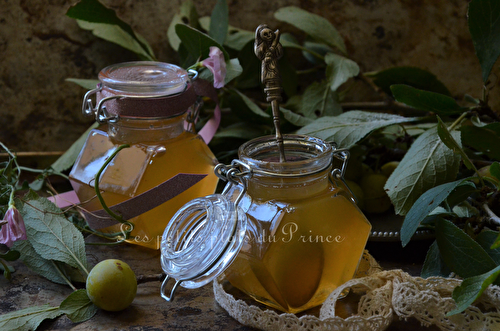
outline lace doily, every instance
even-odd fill
[[[319,317],[311,315],[299,316],[287,313],[281,313],[268,309],[263,309],[255,305],[236,298],[226,291],[220,280],[214,280],[214,292],[216,301],[234,318],[242,324],[264,330],[298,330],[360,331],[371,330],[385,330],[396,317],[405,319],[414,317],[424,325],[435,325],[442,330],[500,330],[500,287],[491,285],[485,290],[481,297],[477,300],[462,313],[447,317],[446,313],[456,308],[452,295],[453,289],[462,282],[456,279],[433,277],[427,278],[413,277],[401,270],[393,270],[383,271],[370,254],[365,252],[355,277],[332,292],[319,310]],[[346,316],[338,317],[339,301],[344,295],[346,290],[356,297],[358,311]]]

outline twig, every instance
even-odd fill
[[[121,223],[125,223],[122,216],[115,213],[108,207],[101,195],[101,193],[99,189],[99,185],[100,177],[102,173],[107,166],[122,149],[131,147],[127,144],[126,144],[119,146],[108,158],[104,163],[97,173],[95,177],[95,179],[94,186],[97,197],[99,200],[104,210],[113,218]]]
[[[387,94],[370,79],[365,75],[365,74],[361,73],[355,78],[357,78],[359,79],[370,87],[377,93],[381,96],[385,98],[387,97]]]
[[[159,281],[163,281],[163,280],[166,276],[165,274],[161,273],[162,274],[146,275],[141,275],[137,276],[137,284],[140,284],[148,282]]]
[[[16,156],[19,157],[37,157],[56,156],[60,156],[65,153],[63,151],[43,152],[29,151],[27,152],[15,152]],[[7,157],[13,155],[10,153],[6,152],[4,153],[0,153],[0,157]]]
[[[497,216],[489,207],[487,203],[486,203],[482,205],[483,210],[486,211],[486,212],[490,218],[490,221],[495,224],[500,226],[500,217]]]
[[[63,273],[57,265],[52,259],[51,261],[54,267],[59,274],[64,280],[72,289],[73,291],[77,291],[76,287],[70,282],[70,281]]]

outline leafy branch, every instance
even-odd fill
[[[346,176],[356,185],[357,178],[367,169],[381,173],[384,162],[398,164],[389,174],[384,187],[396,214],[405,216],[401,231],[402,244],[406,245],[419,227],[435,229],[437,243],[431,247],[422,274],[436,275],[448,270],[464,277],[477,277],[471,281],[467,278],[462,285],[478,295],[497,276],[496,267],[500,262],[490,263],[485,270],[472,262],[466,269],[473,270],[472,274],[464,274],[456,270],[455,256],[464,257],[457,251],[461,244],[472,242],[485,231],[496,233],[496,240],[491,240],[489,247],[500,247],[500,239],[496,227],[500,171],[496,171],[500,157],[500,133],[499,112],[489,107],[488,100],[490,72],[500,53],[500,6],[493,0],[474,0],[469,3],[468,19],[469,29],[482,71],[483,95],[479,98],[467,96],[459,102],[435,75],[419,68],[411,67],[395,67],[375,72],[361,73],[358,64],[349,59],[342,37],[332,24],[322,17],[295,7],[283,7],[275,13],[275,18],[298,29],[305,34],[304,43],[291,34],[282,31],[282,43],[286,52],[294,56],[301,55],[309,62],[310,67],[294,68],[285,55],[279,63],[283,79],[285,102],[281,110],[283,118],[283,131],[311,135],[335,142],[341,147],[350,149],[351,157]],[[253,32],[228,25],[227,4],[222,0],[217,2],[211,17],[199,17],[191,1],[183,2],[169,27],[169,42],[179,55],[179,64],[186,65],[203,56],[209,46],[216,45],[223,49],[228,63],[237,59],[239,69],[220,93],[220,99],[229,112],[210,146],[219,158],[231,158],[242,140],[270,133],[268,107],[259,93],[259,64],[253,53]],[[368,85],[381,96],[381,101],[347,103],[342,100],[349,92],[348,81],[351,85],[360,82]],[[469,260],[476,254],[484,256],[492,253],[474,243]],[[454,295],[461,312],[470,302],[463,295]],[[89,19],[76,13],[83,8],[78,3],[71,11],[71,16],[81,20]],[[450,235],[457,235],[460,239],[458,243],[444,244]],[[303,81],[307,77],[315,77],[301,88],[298,76]],[[113,21],[102,18],[98,24],[110,25]],[[107,38],[121,45],[120,38]],[[85,0],[86,6],[98,0]],[[488,164],[478,170],[475,164]],[[211,78],[203,73],[204,78]]]
[[[420,227],[434,230],[436,239],[429,249],[422,271],[423,276],[449,276],[453,273],[464,279],[453,295],[458,307],[448,314],[462,313],[490,284],[499,284],[500,248],[499,220],[500,190],[500,112],[489,105],[490,73],[500,53],[500,6],[495,0],[472,0],[469,5],[468,19],[469,29],[480,65],[484,85],[482,97],[467,96],[459,101],[434,74],[412,66],[389,68],[375,72],[362,73],[357,63],[350,59],[342,37],[333,25],[322,17],[295,7],[283,7],[274,14],[276,19],[295,28],[303,34],[299,38],[283,31],[282,42],[286,55],[279,62],[283,85],[284,103],[281,109],[283,132],[314,135],[349,149],[351,158],[346,175],[356,185],[356,179],[371,172],[383,173],[385,164],[395,161],[396,167],[388,173],[384,188],[393,207],[390,211],[402,216],[401,239],[404,247]],[[226,87],[220,90],[219,100],[226,111],[219,130],[210,146],[220,160],[233,158],[242,141],[271,132],[270,111],[260,87],[260,64],[253,51],[254,32],[229,26],[227,1],[219,0],[210,17],[199,17],[191,1],[183,1],[168,30],[168,42],[177,53],[179,65],[186,67],[206,56],[210,46],[217,46],[223,51],[227,66]],[[0,182],[0,208],[3,213],[9,196],[14,190],[32,190],[16,204],[26,221],[28,240],[16,242],[12,250],[0,257],[6,261],[20,257],[29,268],[50,280],[77,289],[71,282],[81,282],[88,273],[82,231],[94,231],[85,226],[76,228],[57,207],[34,193],[42,188],[50,174],[60,175],[71,166],[83,143],[86,133],[50,169],[37,172],[39,177],[31,183],[19,183],[20,172],[28,170],[19,166],[14,155],[10,153],[9,161],[2,163]],[[67,15],[75,19],[80,26],[98,37],[115,43],[135,53],[140,60],[156,60],[152,47],[112,10],[95,0],[82,0],[68,10]],[[35,329],[43,319],[56,317],[64,313],[78,321],[92,317],[96,309],[82,290],[76,290],[58,307],[43,305],[0,316],[0,327],[7,329],[20,325],[26,329]],[[350,103],[344,102],[354,84],[367,84],[381,96],[379,101]],[[93,79],[68,79],[83,86],[96,86]],[[307,64],[299,68],[293,67],[291,58],[303,57]],[[210,115],[211,104],[207,103],[198,126]],[[212,80],[209,70],[202,70],[199,77]],[[97,197],[101,200],[99,185],[100,171],[95,184]],[[11,269],[0,259],[4,272],[8,276]],[[116,220],[124,221],[100,201]],[[476,164],[488,164],[477,170]],[[153,276],[147,279],[157,280],[160,276]]]

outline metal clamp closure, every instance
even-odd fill
[[[342,161],[342,165],[340,169],[340,175],[343,179],[344,178],[348,162],[350,155],[348,149],[338,149],[334,148],[337,146],[333,145],[332,146],[334,147],[333,156],[334,157]],[[333,160],[332,158],[332,162],[333,164]]]
[[[89,91],[85,94],[82,106],[82,113],[86,116],[95,116],[96,121],[99,123],[111,122],[115,122],[120,118],[117,116],[110,116],[105,107],[104,102],[112,99],[126,97],[130,97],[121,95],[107,97],[100,100],[95,108],[91,98],[91,96],[98,93],[102,91],[102,83],[99,83],[96,88]]]
[[[90,97],[94,94],[101,91],[102,89],[102,83],[99,83],[96,88],[89,91],[84,95],[82,106],[82,112],[84,116],[95,116],[95,112],[96,110],[93,105],[92,99]]]
[[[228,182],[223,191],[221,195],[226,195],[233,186],[234,185],[238,185],[240,190],[239,194],[234,203],[236,207],[246,192],[247,188],[247,180],[252,177],[253,173],[252,169],[248,165],[243,162],[239,160],[233,160],[231,165],[227,165],[221,164],[216,165],[214,169],[216,176],[223,180]],[[240,166],[245,170],[242,171],[240,170]]]

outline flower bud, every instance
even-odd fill
[[[21,215],[17,209],[12,205],[11,205],[5,214],[3,221],[7,222],[1,226],[0,233],[0,243],[7,245],[10,248],[16,240],[25,240],[27,239],[25,226],[24,221]]]
[[[226,65],[224,55],[222,51],[217,47],[211,46],[209,53],[209,57],[201,62],[203,66],[207,67],[212,73],[214,77],[214,88],[221,88],[224,86],[224,82],[226,74]]]

